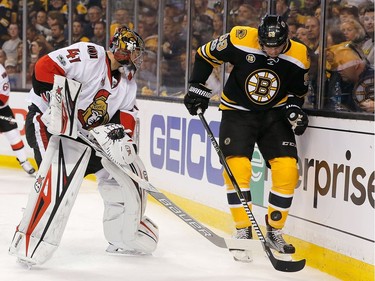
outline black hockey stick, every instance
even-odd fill
[[[141,178],[129,169],[116,163],[117,167],[121,169],[125,173],[132,179],[139,184],[139,187],[144,189],[155,199],[174,214],[196,231],[212,243],[217,246],[221,248],[251,250],[257,247],[260,248],[259,241],[255,241],[240,239],[228,239],[220,236],[216,234],[206,227],[200,223],[179,207],[174,203],[165,195],[161,192],[149,182]],[[108,155],[98,143],[94,140],[90,139],[83,134],[79,133],[79,137],[87,144],[94,149],[101,156],[106,158],[110,161],[112,161]]]
[[[297,261],[286,261],[277,259],[273,254],[268,244],[265,240],[265,238],[253,214],[250,209],[242,192],[239,186],[226,161],[226,159],[215,138],[203,114],[201,109],[199,107],[198,111],[198,115],[210,139],[212,144],[218,155],[223,166],[227,173],[242,204],[255,231],[258,237],[262,244],[263,248],[272,264],[275,269],[279,271],[288,272],[296,272],[301,270],[305,267],[306,261],[305,259]]]

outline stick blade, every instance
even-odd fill
[[[279,271],[286,272],[297,272],[301,270],[305,267],[306,261],[306,259],[304,259],[297,261],[285,261],[277,259],[274,257],[270,257],[270,260],[275,269]]]

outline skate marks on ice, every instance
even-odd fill
[[[0,280],[34,281],[49,280],[58,281],[62,280],[76,281],[80,280],[91,281],[121,280],[160,281],[170,280],[177,281],[234,281],[238,280],[257,281],[294,281],[319,280],[332,281],[339,280],[317,270],[307,267],[300,272],[292,273],[285,273],[274,270],[268,259],[257,250],[254,254],[254,261],[250,263],[235,262],[228,250],[216,247],[193,230],[163,207],[149,202],[146,214],[158,224],[160,233],[160,239],[158,247],[152,256],[137,256],[115,255],[104,252],[107,246],[102,229],[102,221],[103,204],[95,183],[85,180],[72,211],[60,245],[53,257],[42,266],[35,266],[29,270],[23,265],[17,263],[15,257],[8,255],[8,249],[16,226],[19,222],[22,215],[21,209],[26,206],[29,191],[33,184],[33,179],[19,169],[2,169],[0,171],[0,239]],[[229,237],[229,235],[217,232],[220,235]]]

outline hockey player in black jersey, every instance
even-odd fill
[[[270,247],[281,253],[292,254],[296,251],[293,245],[284,241],[281,231],[285,224],[298,180],[297,151],[295,135],[302,135],[308,124],[308,117],[301,109],[308,86],[308,72],[310,65],[307,49],[303,44],[288,39],[288,26],[279,16],[267,15],[262,20],[258,29],[246,26],[236,26],[228,33],[199,47],[196,54],[194,67],[189,82],[189,89],[184,98],[184,103],[191,115],[197,115],[198,107],[204,112],[208,106],[211,90],[205,87],[205,83],[214,68],[226,62],[231,63],[234,67],[224,87],[219,108],[222,112],[219,136],[219,145],[236,180],[251,208],[250,182],[252,169],[251,160],[256,142],[272,173],[272,187],[269,195],[268,212],[266,219],[267,232],[266,240]],[[252,239],[251,224],[225,170],[223,176],[227,189],[227,198],[237,231],[235,237],[241,239]],[[246,262],[251,261],[251,252],[232,250],[235,260]]]

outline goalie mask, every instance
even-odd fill
[[[268,47],[278,47],[287,42],[288,36],[289,31],[288,26],[285,21],[284,22],[280,16],[272,15],[267,15],[263,17],[263,18],[258,28],[258,38],[260,45]]]
[[[141,37],[134,31],[130,29],[126,26],[122,26],[117,28],[111,40],[110,45],[110,50],[114,54],[114,58],[122,65],[125,67],[138,69],[141,65],[143,60],[144,47],[144,43]]]

